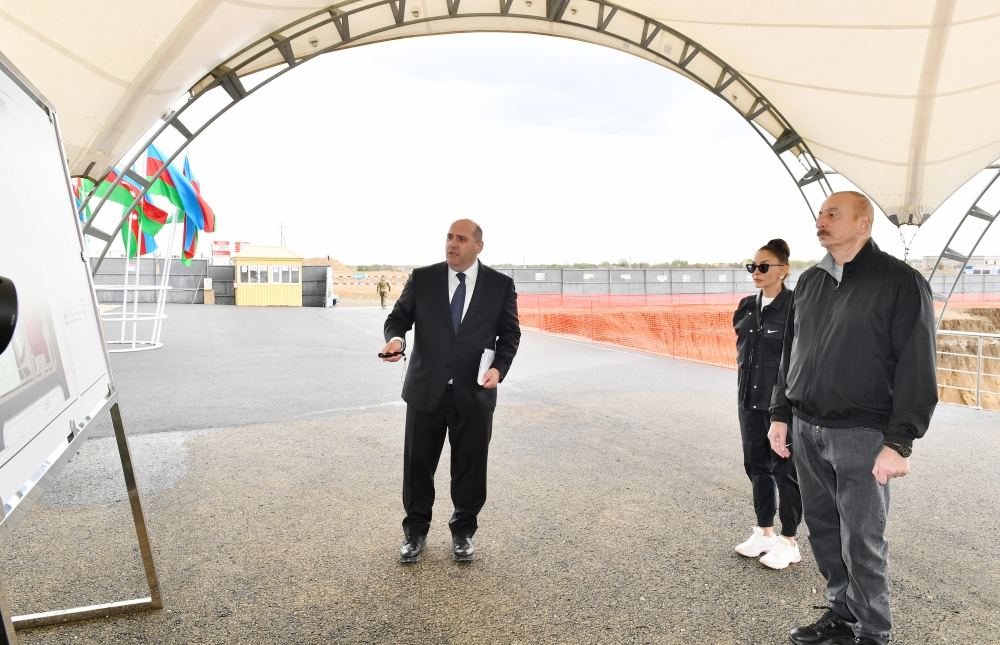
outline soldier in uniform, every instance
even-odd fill
[[[380,279],[377,285],[377,292],[379,296],[382,308],[385,309],[388,295],[391,290],[391,286],[383,274]]]

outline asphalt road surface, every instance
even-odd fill
[[[777,573],[732,552],[754,523],[749,483],[743,471],[735,409],[734,371],[528,332],[500,395],[490,456],[490,496],[480,518],[477,560],[468,567],[451,562],[449,544],[448,449],[439,468],[434,522],[424,560],[408,567],[398,564],[403,409],[399,396],[402,367],[378,361],[384,312],[377,308],[271,309],[179,305],[169,307],[162,350],[112,357],[165,601],[164,610],[19,632],[21,643],[785,643],[788,628],[818,618],[824,590],[802,526],[803,562]],[[893,482],[889,531],[896,643],[995,643],[1000,587],[1000,498],[996,462],[1000,441],[999,414],[940,405],[927,437],[916,444],[911,476]],[[109,423],[105,422],[0,548],[0,577],[18,614],[134,598],[147,594]]]

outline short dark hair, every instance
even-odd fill
[[[839,191],[832,194],[831,197],[838,195],[846,195],[851,197],[854,203],[855,213],[855,217],[868,216],[871,225],[873,226],[874,214],[874,209],[871,201],[867,196],[862,193],[857,191],[850,190],[848,191]]]

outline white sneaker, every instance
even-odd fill
[[[784,537],[779,537],[777,546],[768,551],[760,560],[761,564],[770,568],[779,570],[787,568],[791,564],[801,562],[801,557],[799,548],[797,544]]]
[[[760,527],[753,527],[752,535],[745,541],[735,547],[735,551],[741,555],[748,557],[756,558],[768,552],[777,546],[779,540],[778,536],[766,536]]]

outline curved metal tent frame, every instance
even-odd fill
[[[994,0],[917,0],[887,3],[845,0],[832,12],[825,4],[778,0],[761,3],[735,3],[722,0],[347,0],[327,6],[328,0],[177,0],[167,3],[136,3],[129,0],[91,0],[87,3],[6,3],[0,11],[0,37],[5,55],[22,69],[59,111],[71,173],[88,176],[117,162],[186,91],[192,98],[235,71],[234,83],[224,82],[233,92],[252,87],[252,72],[298,63],[319,52],[389,39],[433,34],[486,31],[544,33],[617,48],[677,70],[718,93],[769,135],[769,143],[794,144],[795,138],[783,139],[787,123],[823,165],[846,177],[868,195],[895,224],[920,225],[955,190],[1000,157],[1000,68],[984,64],[1000,31],[1000,16]],[[770,104],[782,112],[776,120],[754,113]]]
[[[350,7],[329,8],[303,17],[246,47],[215,68],[192,87],[185,105],[167,115],[146,143],[155,142],[167,128],[175,129],[184,139],[169,157],[168,165],[217,118],[264,85],[317,56],[355,46],[426,34],[420,27],[429,23],[454,23],[443,31],[466,32],[469,19],[494,19],[501,30],[570,37],[618,47],[684,75],[728,103],[753,127],[788,171],[814,217],[820,203],[831,191],[829,180],[804,140],[766,97],[738,71],[703,46],[661,22],[603,0],[573,0],[549,0],[542,2],[527,0],[516,10],[511,0],[487,4],[473,0],[446,0],[437,13],[407,6],[406,0],[379,0]],[[128,207],[111,232],[97,228],[98,215],[107,197],[94,208],[95,216],[84,226],[83,233],[104,242],[94,272],[106,255],[119,229],[125,224]],[[190,108],[209,96],[222,94],[226,101],[198,125],[185,120]],[[149,180],[131,174],[131,180],[143,186],[132,207],[139,202],[152,181],[158,178],[163,169]],[[130,168],[142,154],[145,144],[121,167]],[[259,82],[248,77],[269,69],[272,75]],[[464,3],[475,4],[476,11],[461,11]]]
[[[408,37],[478,31],[520,32],[565,37],[622,50],[680,73],[728,103],[749,123],[777,156],[799,188],[813,216],[831,189],[827,176],[807,142],[814,142],[849,180],[859,171],[893,224],[920,223],[930,215],[921,204],[935,210],[945,194],[970,179],[948,164],[962,156],[965,167],[990,153],[996,141],[981,145],[965,131],[961,141],[932,128],[934,115],[956,109],[952,97],[961,96],[967,104],[988,105],[994,82],[975,82],[975,71],[954,79],[954,62],[968,62],[968,48],[983,40],[970,35],[995,33],[1000,15],[979,0],[926,0],[902,7],[847,7],[841,16],[809,22],[816,10],[781,2],[769,7],[721,9],[716,3],[692,6],[631,0],[441,0],[350,0],[318,10],[275,29],[217,65],[190,87],[185,104],[167,114],[147,144],[171,128],[182,136],[181,146],[163,145],[172,160],[219,116],[265,84],[319,55],[357,46]],[[655,16],[673,12],[671,22],[708,38],[738,59],[740,67],[762,63],[754,54],[754,39],[773,34],[783,39],[777,48],[817,36],[819,44],[848,30],[880,34],[868,44],[884,42],[886,63],[866,55],[839,63],[838,78],[813,86],[800,82],[807,62],[774,75],[761,68],[753,76],[780,96],[782,106],[808,121],[809,137],[804,137],[739,67]],[[830,106],[834,114],[845,106],[860,109],[866,99],[899,101],[900,123],[911,130],[905,163],[866,150],[864,136],[831,146],[830,120],[814,122],[810,109],[826,99],[842,98]],[[932,286],[948,262],[967,263],[998,213],[984,204],[991,196],[992,181],[957,225],[932,271]],[[898,38],[925,46],[923,58],[907,71],[890,54]],[[86,226],[83,233],[103,241],[102,260],[125,220],[105,222],[105,230],[98,228],[96,215]],[[890,75],[883,85],[855,80],[860,69],[879,64]],[[900,178],[867,176],[870,164],[905,167],[905,191]],[[934,295],[943,305],[939,320],[961,276],[961,268]],[[189,0],[192,10],[184,19],[209,16],[209,2]],[[221,98],[207,118],[192,117],[191,106],[212,103],[217,95]],[[84,158],[107,158],[92,140]],[[961,243],[975,228],[985,225],[971,243]],[[859,122],[834,127],[849,135]],[[267,7],[278,11],[284,0],[274,0]],[[83,174],[90,174],[97,162],[90,161]],[[898,147],[900,132],[888,136]],[[142,150],[123,165],[130,168]],[[735,44],[725,39],[725,34],[739,37]]]
[[[936,277],[942,273],[944,278],[944,290],[933,290],[934,299],[942,304],[937,317],[937,325],[940,326],[949,302],[959,281],[964,274],[964,268],[972,257],[987,232],[1000,214],[1000,183],[996,183],[1000,175],[1000,167],[992,166],[985,170],[993,172],[988,182],[959,221],[942,250],[931,272],[930,281],[933,287]],[[953,273],[943,271],[946,262],[952,262]]]

